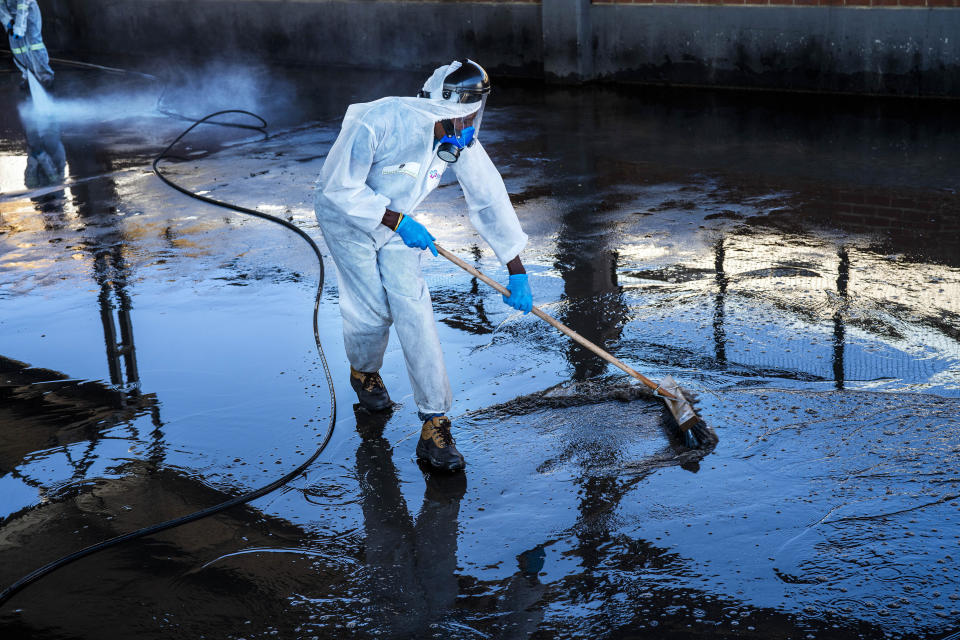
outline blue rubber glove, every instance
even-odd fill
[[[437,251],[433,243],[435,237],[430,234],[424,226],[411,217],[404,215],[401,220],[396,230],[407,247],[425,249],[429,248],[434,256],[438,255]]]
[[[509,276],[509,283],[507,288],[510,292],[510,297],[503,296],[503,301],[510,306],[525,313],[529,313],[532,308],[532,292],[528,281],[528,277],[526,273],[514,274]]]

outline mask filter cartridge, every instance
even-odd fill
[[[457,162],[461,150],[469,146],[473,143],[474,139],[475,128],[471,126],[464,129],[458,137],[452,130],[452,126],[448,129],[445,125],[446,134],[441,140],[436,154],[443,160],[448,163],[453,163]]]

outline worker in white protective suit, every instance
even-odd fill
[[[419,205],[439,183],[446,166],[451,165],[464,192],[471,223],[509,270],[509,296],[502,299],[514,308],[529,313],[533,298],[519,254],[527,242],[499,173],[477,138],[490,85],[486,71],[470,60],[439,67],[425,83],[418,97],[389,97],[348,107],[340,133],[321,170],[315,195],[315,215],[339,272],[339,300],[343,324],[345,348],[351,367],[350,381],[362,406],[377,412],[393,406],[379,374],[391,324],[396,327],[422,425],[416,458],[436,469],[454,471],[464,468],[465,460],[456,448],[447,414],[452,405],[452,395],[433,315],[431,299],[420,269],[428,248],[435,257],[434,236],[413,217]]]
[[[49,64],[49,57],[42,38],[42,22],[40,10],[35,0],[0,0],[0,21],[8,35],[11,51],[21,70],[25,85],[27,80],[26,69],[32,71],[43,86],[48,87],[52,84],[54,73]]]

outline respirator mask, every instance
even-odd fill
[[[441,98],[445,101],[461,104],[479,103],[477,110],[464,117],[441,120],[444,135],[439,142],[437,156],[449,163],[455,163],[458,159],[461,151],[470,146],[476,141],[480,127],[483,113],[490,90],[490,83],[486,71],[473,61],[465,60],[461,66],[446,77],[443,82]],[[430,98],[429,94],[421,92],[420,96]]]

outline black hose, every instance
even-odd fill
[[[151,74],[89,63],[61,58],[49,57],[49,62],[55,63],[81,68],[96,70],[114,74],[127,75],[135,75],[147,79],[158,81],[160,79]],[[9,51],[3,53],[12,56],[16,63],[16,55]]]
[[[306,470],[322,453],[332,437],[336,419],[336,399],[332,377],[320,341],[318,326],[318,314],[325,277],[324,262],[319,248],[313,239],[303,230],[286,220],[251,209],[199,195],[173,182],[160,171],[159,164],[163,159],[173,157],[168,155],[169,151],[193,129],[214,117],[230,113],[239,113],[251,116],[262,123],[260,127],[216,122],[210,123],[258,130],[266,135],[267,122],[256,114],[239,110],[226,110],[211,114],[197,121],[177,137],[153,162],[153,168],[157,176],[165,183],[180,192],[206,203],[269,220],[284,226],[300,235],[313,249],[320,267],[319,281],[313,313],[313,328],[316,345],[328,384],[331,405],[329,422],[326,434],[316,451],[299,466],[280,478],[260,488],[199,511],[115,537],[72,553],[35,570],[0,592],[0,606],[21,589],[60,568],[82,558],[124,542],[170,529],[213,515],[235,506],[246,503],[263,496],[281,487]]]

